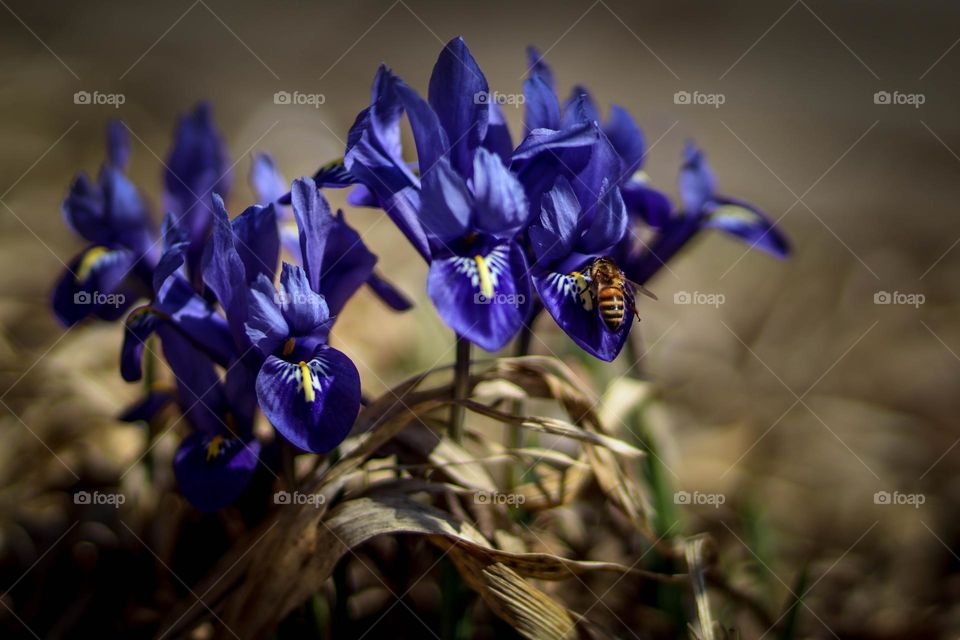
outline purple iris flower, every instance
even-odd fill
[[[346,355],[326,343],[332,319],[323,296],[316,292],[305,269],[284,263],[278,292],[265,276],[260,276],[249,295],[250,315],[246,325],[249,339],[265,358],[256,380],[256,393],[265,416],[284,437],[299,448],[317,453],[330,451],[348,435],[360,407],[360,383],[357,369]]]
[[[146,203],[124,172],[131,152],[128,130],[118,121],[108,127],[107,158],[95,183],[82,173],[76,178],[63,205],[64,214],[68,224],[91,244],[68,264],[68,268],[55,287],[52,303],[55,315],[69,327],[91,315],[107,320],[118,320],[140,297],[150,297],[154,272],[159,256],[159,240]],[[198,292],[202,290],[199,262],[210,226],[210,194],[215,190],[224,194],[229,186],[230,174],[221,135],[214,128],[209,106],[201,103],[193,113],[183,116],[178,126],[164,176],[164,206],[180,227],[188,231],[185,253],[190,281]]]
[[[376,258],[368,252],[359,255],[351,251],[352,246],[339,246],[343,238],[332,233],[338,224],[314,182],[307,177],[295,181],[292,190],[292,206],[299,229],[303,267],[283,265],[279,291],[274,290],[273,279],[279,248],[275,208],[254,206],[230,222],[219,198],[214,197],[214,229],[204,261],[204,281],[221,303],[238,349],[239,358],[256,370],[256,394],[262,410],[280,434],[299,448],[314,452],[328,452],[346,437],[358,413],[360,398],[359,374],[350,359],[326,343],[334,315],[370,275]],[[331,256],[338,259],[337,264],[326,262]]]
[[[374,81],[370,106],[359,114],[349,134],[344,163],[363,187],[351,194],[351,202],[376,200],[429,264],[427,291],[444,322],[458,334],[487,350],[499,350],[517,333],[529,315],[531,304],[527,258],[520,242],[531,215],[531,202],[539,203],[540,195],[552,186],[555,176],[549,167],[568,156],[566,164],[583,165],[583,150],[597,139],[586,125],[570,131],[536,130],[514,151],[501,110],[491,96],[488,82],[461,37],[447,43],[432,72],[427,102],[385,67],[381,67]],[[400,138],[400,120],[405,111],[409,119],[417,149],[419,175],[403,160]]]
[[[70,227],[91,244],[72,260],[56,285],[52,297],[53,310],[62,323],[71,326],[91,315],[106,320],[118,320],[149,287],[151,269],[156,262],[158,251],[153,250],[155,231],[151,223],[148,209],[141,195],[125,174],[130,147],[127,131],[120,122],[112,122],[108,128],[107,157],[95,182],[81,172],[74,181],[63,205],[63,213]]]
[[[624,309],[623,323],[612,332],[604,323],[598,305],[591,292],[590,268],[596,259],[608,256],[626,233],[627,213],[618,188],[608,184],[600,188],[602,193],[592,208],[592,215],[586,215],[571,184],[561,175],[551,191],[544,195],[539,223],[532,224],[528,232],[536,259],[533,279],[543,305],[561,328],[584,350],[602,360],[611,361],[618,355],[626,341],[633,321],[632,309]]]
[[[683,161],[678,182],[682,209],[670,215],[657,230],[653,240],[645,244],[637,243],[635,235],[626,237],[617,252],[619,263],[629,278],[642,285],[660,270],[663,264],[675,255],[702,229],[719,229],[746,242],[752,247],[779,258],[787,257],[790,251],[789,241],[768,215],[749,203],[718,194],[715,177],[702,151],[690,142],[684,148]]]
[[[211,360],[191,342],[170,327],[162,327],[160,331],[164,355],[176,378],[179,403],[184,416],[194,430],[182,441],[174,457],[173,464],[176,479],[182,493],[200,511],[214,511],[230,504],[238,498],[253,476],[259,460],[261,445],[253,433],[256,405],[255,398],[250,392],[250,371],[242,365],[228,368],[225,378],[221,380]]]

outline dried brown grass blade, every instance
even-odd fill
[[[449,554],[469,586],[476,591],[496,614],[511,625],[523,636],[531,640],[565,640],[577,638],[576,623],[566,608],[529,583],[509,567],[499,563],[485,565],[472,556],[455,549]]]
[[[696,605],[699,627],[697,636],[703,640],[715,640],[715,630],[707,592],[705,577],[705,552],[706,538],[702,536],[695,536],[684,540],[684,551],[688,573],[692,588]]]
[[[527,356],[520,358],[506,358],[498,360],[495,369],[488,374],[491,379],[504,379],[512,382],[527,392],[531,397],[556,399],[563,405],[572,422],[586,431],[606,437],[604,428],[595,411],[597,403],[573,383],[576,377],[568,367],[556,359],[539,356]],[[603,492],[625,512],[635,528],[651,540],[655,539],[655,534],[649,523],[649,502],[636,479],[623,467],[611,449],[585,442],[584,447],[588,461]]]

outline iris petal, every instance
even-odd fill
[[[57,317],[65,326],[71,326],[92,315],[110,321],[119,319],[135,301],[137,297],[132,288],[125,284],[135,264],[135,258],[132,252],[125,250],[111,250],[104,247],[90,247],[71,261],[55,287],[52,297],[52,306]]]
[[[458,37],[448,43],[439,56],[433,70],[429,84],[428,98],[430,105],[436,113],[446,133],[451,145],[450,154],[453,167],[463,176],[469,177],[473,169],[473,154],[486,137],[489,123],[489,86],[485,77],[462,38]]]
[[[319,292],[325,299],[331,316],[338,315],[347,302],[370,277],[378,258],[367,248],[358,232],[349,225],[345,219],[342,211],[338,211],[331,228],[323,259],[323,270]]]
[[[257,153],[254,157],[250,174],[250,183],[257,198],[258,203],[264,206],[270,203],[275,202],[287,193],[287,184],[277,167],[273,158],[268,153]]]
[[[711,212],[705,224],[706,227],[719,229],[740,238],[755,248],[766,252],[776,257],[785,258],[790,252],[789,242],[784,234],[776,227],[771,219],[761,211],[750,205],[742,202],[729,199],[719,199],[720,206]]]
[[[206,512],[215,511],[232,503],[240,496],[255,472],[261,448],[259,441],[254,438],[243,439],[227,434],[214,434],[195,432],[185,438],[176,452],[173,463],[176,479],[182,493],[197,509]]]
[[[473,203],[473,199],[464,180],[452,167],[447,158],[441,158],[422,178],[420,222],[425,232],[442,243],[449,242],[464,235],[470,226]]]
[[[641,167],[646,149],[644,136],[641,130],[627,111],[618,105],[612,104],[610,111],[610,116],[603,129],[622,161],[620,175],[625,177],[633,175]]]
[[[669,199],[662,193],[650,187],[643,181],[633,177],[621,187],[621,193],[629,213],[633,216],[637,216],[650,226],[660,228],[666,223],[672,210],[672,205]]]
[[[627,217],[626,208],[618,187],[614,186],[605,189],[598,203],[590,224],[584,232],[576,247],[578,251],[587,254],[605,255],[615,245],[620,242],[626,233]]]
[[[324,296],[315,292],[310,286],[305,271],[300,267],[284,264],[281,276],[279,293],[276,299],[289,327],[289,335],[302,336],[314,333],[325,325],[330,318],[330,313]],[[260,280],[265,285],[268,281]]]
[[[579,124],[586,123],[599,123],[600,119],[600,113],[591,95],[587,89],[581,85],[577,85],[572,89],[570,97],[564,106],[563,121],[563,127],[566,128]]]
[[[245,327],[250,342],[264,354],[269,354],[277,351],[290,334],[290,329],[278,303],[281,299],[272,282],[262,275],[251,288],[248,299],[249,311]],[[283,270],[286,271],[286,263]]]
[[[556,130],[561,128],[561,115],[559,102],[554,91],[540,75],[534,75],[524,82],[524,123],[527,134],[536,129],[547,129]]]
[[[444,322],[456,332],[487,351],[495,351],[503,347],[519,330],[528,315],[530,302],[530,284],[527,266],[522,250],[515,244],[501,244],[480,256],[482,263],[474,257],[456,256],[434,260],[430,267],[427,285],[429,295]]]
[[[525,194],[522,185],[503,163],[498,156],[482,148],[477,150],[474,159],[474,172],[470,184],[475,200],[475,206],[477,211],[475,223],[478,229],[499,237],[509,237],[525,224],[529,211]]]
[[[279,236],[275,206],[271,203],[264,207],[257,205],[251,206],[230,222],[236,237],[236,249],[244,265],[246,284],[249,285],[255,281],[258,275],[263,274],[272,280],[275,276],[279,258]]]
[[[577,345],[595,357],[608,362],[616,358],[626,342],[633,320],[633,315],[629,309],[624,309],[624,321],[616,332],[612,332],[605,326],[589,290],[589,283],[586,277],[580,273],[568,274],[553,272],[540,276],[534,276],[533,280],[544,306],[557,323]]]
[[[505,165],[509,164],[513,146],[512,138],[507,123],[500,105],[495,101],[489,101],[490,114],[489,115],[489,124],[486,137],[483,142],[482,147],[499,156],[501,160]]]
[[[716,191],[716,179],[705,159],[703,152],[689,141],[685,146],[683,163],[678,180],[678,185],[682,204],[685,212],[691,215],[700,214],[706,203],[712,199]]]
[[[360,380],[356,368],[346,355],[330,347],[320,347],[309,361],[293,363],[274,356],[267,357],[256,380],[257,395],[264,413],[280,434],[298,448],[316,453],[328,452],[338,445],[348,435],[358,413],[360,404]]]
[[[246,288],[237,285],[246,282],[245,267],[237,249],[235,235],[222,199],[219,195],[214,194],[213,232],[206,248],[203,259],[203,281],[215,295],[223,307],[237,344],[243,344],[247,341],[244,326],[246,318]]]
[[[371,289],[383,302],[396,311],[405,311],[413,307],[413,302],[401,291],[391,283],[381,277],[378,273],[373,272],[367,280],[367,284]]]

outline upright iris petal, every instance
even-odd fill
[[[600,126],[600,112],[588,90],[580,85],[576,86],[561,111],[556,94],[552,71],[535,49],[529,49],[528,53],[530,76],[525,84],[526,109],[525,120],[528,128],[571,129],[578,126],[596,124],[611,145],[619,161],[616,169],[604,178],[619,186],[630,216],[647,225],[658,227],[666,222],[671,206],[666,196],[649,186],[642,168],[647,150],[643,133],[628,111],[615,104],[611,105],[608,120]],[[579,169],[574,168],[573,174],[579,173]],[[565,177],[572,178],[568,172]]]
[[[236,343],[243,348],[246,342],[244,327],[247,310],[246,301],[247,289],[261,274],[272,279],[275,272],[279,253],[279,242],[274,205],[263,207],[254,205],[231,221],[218,194],[212,197],[213,208],[213,231],[203,256],[203,280],[223,307]]]
[[[164,205],[166,210],[175,214],[178,223],[189,231],[191,244],[187,256],[187,264],[191,282],[199,288],[201,280],[200,267],[203,251],[203,243],[209,231],[214,210],[210,195],[216,193],[224,197],[228,194],[232,179],[226,148],[221,135],[215,128],[210,104],[202,103],[191,113],[182,116],[176,129],[174,144],[166,163],[167,168],[164,177]]]
[[[294,214],[299,231],[299,244],[303,267],[308,276],[311,288],[324,297],[332,315],[339,314],[346,302],[372,275],[377,259],[365,246],[356,232],[346,224],[341,211],[337,216],[332,215],[329,205],[311,178],[301,178],[293,182],[291,193]]]
[[[356,368],[347,356],[326,344],[331,318],[324,298],[311,288],[308,276],[303,268],[284,264],[278,292],[265,276],[260,277],[249,294],[250,312],[246,327],[250,340],[266,358],[257,376],[256,389],[261,408],[274,427],[288,440],[299,448],[316,453],[331,451],[348,435],[359,410],[360,400],[360,380]]]
[[[261,203],[265,205],[273,203],[277,210],[281,245],[297,264],[305,265],[301,239],[312,244],[313,262],[318,266],[327,265],[321,291],[336,315],[361,284],[367,283],[376,295],[393,309],[400,311],[408,310],[413,305],[401,291],[373,271],[377,258],[367,247],[360,236],[345,220],[342,211],[338,211],[336,216],[331,216],[329,206],[319,192],[320,185],[315,179],[303,178],[294,182],[293,190],[298,192],[297,202],[300,212],[295,215],[293,208],[280,202],[292,203],[293,195],[270,156],[260,153],[254,160],[251,181]],[[311,207],[310,211],[304,211],[305,206]]]

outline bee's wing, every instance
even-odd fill
[[[658,300],[658,297],[651,291],[642,285],[633,281],[628,279],[627,281],[630,283],[635,290],[654,300]]]

